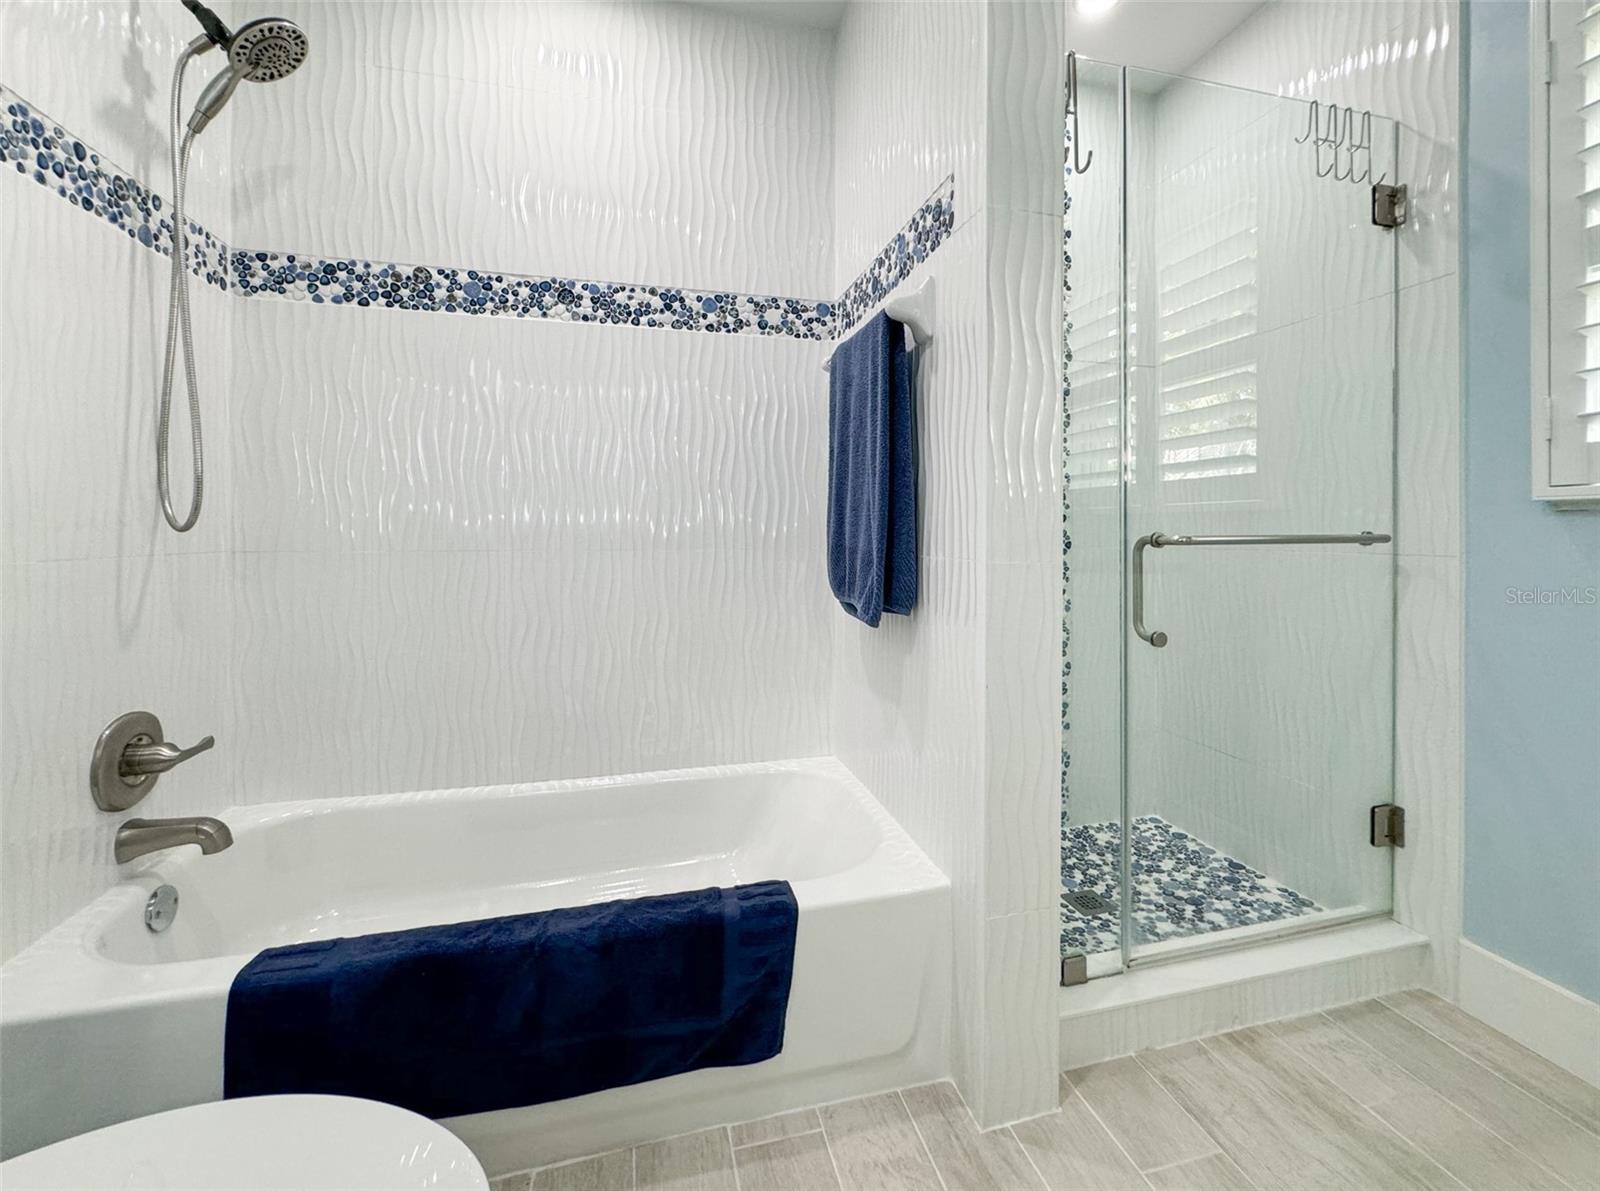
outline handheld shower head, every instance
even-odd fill
[[[281,18],[265,18],[248,22],[234,33],[228,47],[230,63],[235,70],[243,70],[248,81],[257,82],[274,81],[290,74],[305,61],[309,50],[309,42],[304,32],[294,22]]]
[[[248,22],[233,33],[226,44],[230,66],[205,88],[188,123],[190,134],[198,134],[219,113],[241,81],[264,82],[285,78],[303,63],[309,51],[309,42],[304,32],[293,22],[280,18],[264,18]]]

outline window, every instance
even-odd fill
[[[1161,478],[1165,481],[1189,481],[1251,475],[1258,471],[1257,363],[1262,344],[1258,336],[1258,221],[1254,191],[1219,197],[1219,178],[1194,176],[1216,166],[1212,154],[1173,175],[1165,192],[1179,201],[1164,203],[1158,219],[1174,224],[1158,247],[1160,421],[1159,426]],[[1197,210],[1201,201],[1216,205],[1209,211]]]
[[[1533,495],[1556,501],[1600,501],[1600,0],[1540,0],[1532,5],[1533,89],[1531,144],[1533,319]]]

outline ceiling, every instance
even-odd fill
[[[1096,20],[1080,18],[1072,0],[1066,0],[1066,47],[1087,58],[1174,74],[1182,73],[1270,0],[1122,0]]]
[[[1066,47],[1092,59],[1170,73],[1182,73],[1269,0],[1122,0],[1100,18],[1088,21],[1078,16],[1074,0],[1062,0],[1066,14]],[[850,0],[692,0],[728,14],[826,30],[837,29]],[[940,0],[910,0],[922,3],[936,3]],[[855,0],[868,3],[882,0]]]

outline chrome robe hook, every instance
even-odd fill
[[[1304,144],[1316,134],[1318,116],[1320,105],[1318,100],[1313,99],[1309,103],[1307,128],[1305,133],[1295,139],[1295,144]]]
[[[1071,125],[1072,159],[1072,169],[1075,174],[1085,173],[1089,168],[1093,158],[1093,150],[1080,156],[1079,97],[1077,55],[1075,51],[1069,51],[1066,57],[1066,113]]]

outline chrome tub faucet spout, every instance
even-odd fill
[[[129,819],[120,826],[115,838],[114,854],[117,864],[125,863],[153,852],[187,844],[198,844],[204,854],[213,854],[232,846],[233,840],[230,829],[222,821],[211,817],[198,817],[155,819]]]

